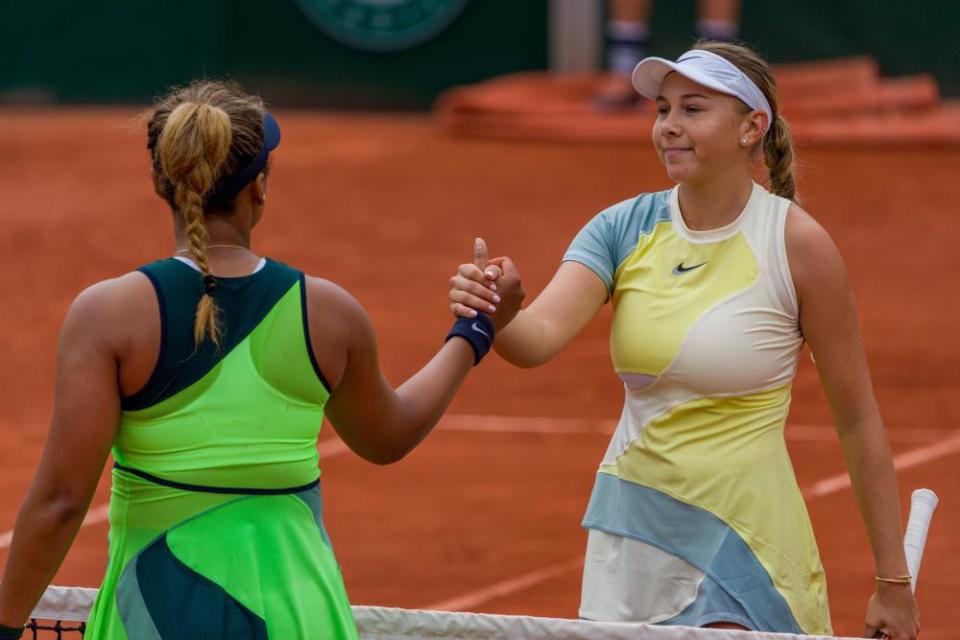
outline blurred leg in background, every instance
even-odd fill
[[[610,75],[601,88],[596,97],[596,107],[602,110],[613,110],[638,104],[639,96],[632,88],[630,78],[633,69],[640,60],[648,55],[648,47],[650,35],[649,19],[654,0],[608,0],[608,17],[605,31],[606,41],[606,67]]]
[[[610,75],[596,96],[596,106],[602,110],[613,110],[638,105],[640,97],[632,88],[630,78],[633,69],[640,60],[649,55],[650,27],[650,18],[653,7],[653,0],[609,0],[607,25],[605,29],[606,43],[606,67]],[[698,15],[696,27],[696,36],[703,39],[729,41],[738,38],[741,0],[698,0]]]
[[[702,39],[724,41],[731,41],[739,38],[739,28],[741,5],[741,0],[698,0],[698,18],[696,28],[698,38]]]

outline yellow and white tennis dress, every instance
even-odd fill
[[[747,205],[735,221],[719,230],[695,231],[686,228],[679,209],[678,189],[637,196],[601,212],[578,235],[563,259],[585,264],[608,285],[614,307],[611,341],[612,361],[626,388],[623,413],[601,465],[583,524],[589,530],[580,615],[587,619],[701,626],[722,620],[756,630],[829,635],[831,631],[824,575],[812,530],[785,445],[784,429],[802,336],[799,329],[798,306],[786,256],[784,231],[789,202],[755,184]]]

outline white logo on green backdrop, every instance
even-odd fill
[[[314,24],[325,33],[339,42],[358,49],[372,51],[395,51],[410,48],[434,37],[448,27],[466,6],[468,0],[297,0],[297,4]]]

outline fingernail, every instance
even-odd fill
[[[476,317],[478,312],[476,310],[470,309],[469,311],[470,317]]]
[[[492,283],[489,285],[491,290],[496,291],[497,289],[497,285],[493,283]]]
[[[488,305],[487,309],[489,313],[495,313],[496,311],[496,307],[492,305]]]
[[[494,303],[499,303],[501,300],[499,296],[497,295],[493,295],[493,299]]]

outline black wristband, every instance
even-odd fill
[[[445,339],[445,343],[454,337],[460,337],[466,340],[474,350],[476,366],[489,351],[493,343],[495,332],[492,322],[486,314],[480,313],[477,317],[473,318],[458,317]]]
[[[24,627],[11,627],[1,624],[0,625],[0,640],[17,640],[22,637],[24,631]]]

